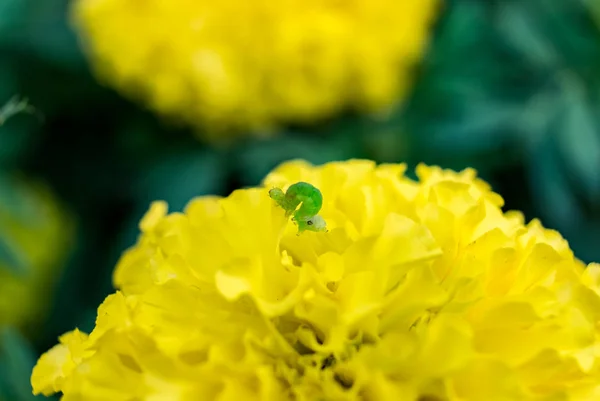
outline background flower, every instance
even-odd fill
[[[191,201],[184,213],[167,214],[167,204],[156,201],[140,223],[142,234],[137,244],[123,255],[113,276],[118,290],[103,302],[91,335],[75,330],[62,336],[59,344],[42,356],[32,374],[33,390],[47,394],[62,390],[66,399],[91,398],[131,399],[188,398],[279,400],[283,399],[364,400],[533,400],[559,398],[592,401],[600,392],[600,311],[600,265],[586,266],[574,257],[565,240],[555,231],[544,229],[537,219],[525,226],[519,212],[502,213],[503,200],[469,169],[458,173],[422,165],[417,168],[419,183],[404,177],[405,165],[376,165],[372,162],[356,160],[315,167],[300,161],[283,164],[265,179],[265,188],[240,189],[226,198],[204,197]],[[302,179],[319,187],[325,197],[322,213],[330,232],[298,234],[282,210],[268,197],[268,187],[289,185]]]
[[[57,202],[53,194],[40,184],[12,176],[0,175],[0,326],[13,325],[30,332],[40,327],[43,323],[50,307],[50,302],[69,252],[74,228],[71,219]]]
[[[37,341],[42,339],[59,287],[72,247],[75,230],[73,219],[46,186],[18,175],[1,172],[0,177],[0,393],[0,401],[32,400],[31,387],[26,379],[34,364],[36,353],[28,340]]]
[[[228,0],[216,3],[209,1],[146,1],[142,7],[137,1],[77,0],[74,4],[74,20],[101,78],[131,96],[142,99],[153,109],[170,116],[182,117],[189,123],[214,131],[256,129],[260,132],[283,123],[310,123],[350,109],[380,112],[403,100],[413,82],[413,72],[426,48],[432,21],[438,9],[438,0],[374,0],[306,2],[291,0],[277,2]]]

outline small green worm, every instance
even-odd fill
[[[323,200],[322,195],[319,189],[308,183],[304,182],[299,182],[290,186],[285,193],[279,188],[274,188],[269,191],[269,196],[281,207],[285,210],[288,217],[293,214],[293,220],[298,226],[298,234],[304,231],[325,232],[327,231],[325,220],[318,214],[322,206]]]

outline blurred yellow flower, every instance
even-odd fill
[[[382,165],[356,160],[315,167],[299,160],[283,164],[266,178],[265,187],[236,191],[227,198],[205,197],[192,200],[184,213],[167,214],[167,204],[156,201],[140,224],[142,234],[137,244],[123,255],[113,276],[119,291],[108,297],[99,309],[95,328],[89,336],[76,330],[61,337],[60,343],[41,357],[32,374],[33,392],[47,394],[63,391],[65,401],[76,400],[366,400],[415,401],[600,400],[600,265],[585,266],[576,259],[559,233],[543,228],[537,220],[525,226],[520,212],[502,213],[503,200],[470,170],[457,173],[421,165],[417,170],[419,183],[404,177],[405,165]],[[286,187],[300,179],[320,188],[325,199],[321,215],[328,221],[329,233],[306,232],[300,235],[268,195],[268,188]]]
[[[412,70],[421,58],[427,44],[432,23],[439,5],[437,0],[325,0],[313,1],[227,0],[217,1],[197,0],[147,1],[123,0],[75,0],[72,17],[100,78],[130,96],[142,100],[153,109],[165,115],[180,118],[195,126],[208,129],[207,135],[215,136],[250,129],[263,133],[283,122],[311,122],[350,108],[370,112],[382,112],[404,98],[412,80]]]
[[[73,225],[70,219],[47,188],[42,185],[15,177],[1,176],[0,181],[0,237],[3,254],[11,254],[10,258],[0,258],[0,325],[13,325],[25,330],[33,330],[42,320],[45,314],[56,283],[64,266],[71,243],[73,232]]]

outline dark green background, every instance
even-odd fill
[[[407,104],[383,122],[350,114],[306,126],[286,127],[276,139],[246,139],[227,146],[211,146],[195,138],[188,129],[172,127],[94,80],[65,18],[68,0],[0,0],[0,104],[14,95],[26,96],[45,116],[43,123],[29,115],[16,116],[0,128],[0,174],[9,175],[17,171],[46,182],[76,217],[79,231],[49,316],[34,338],[26,338],[10,327],[0,332],[0,400],[30,400],[29,374],[37,355],[56,343],[56,336],[77,326],[83,330],[92,329],[97,305],[112,291],[111,272],[121,252],[136,241],[138,222],[152,200],[165,199],[173,210],[181,210],[191,197],[204,194],[227,194],[234,189],[258,184],[267,172],[283,160],[301,157],[315,163],[352,158],[369,158],[383,162],[407,162],[412,166],[421,161],[456,169],[472,166],[506,199],[507,209],[522,209],[528,218],[539,217],[547,227],[558,229],[570,242],[577,256],[587,262],[600,259],[600,248],[596,247],[600,231],[600,30],[590,0],[448,0],[435,29],[433,43],[419,71],[415,89]],[[10,193],[11,187],[0,179],[0,192]],[[9,207],[10,197],[0,196],[0,207]]]

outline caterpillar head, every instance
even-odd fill
[[[303,231],[324,232],[328,232],[325,220],[319,215],[316,215],[306,220],[301,220],[297,221],[299,233]]]

